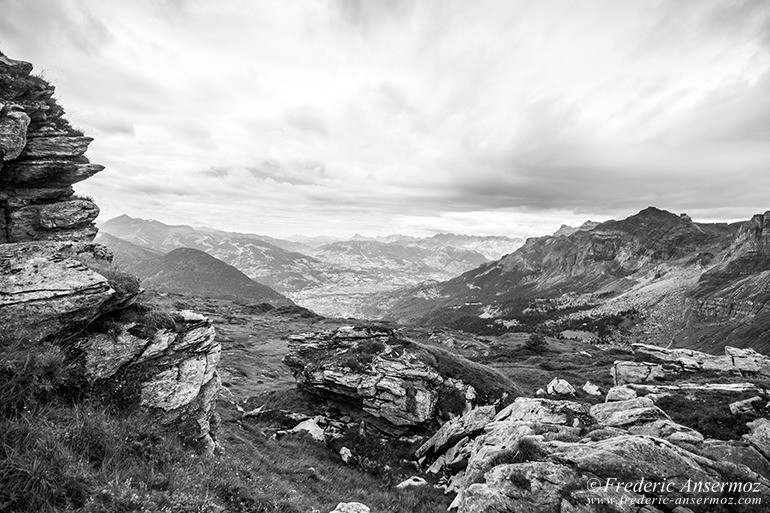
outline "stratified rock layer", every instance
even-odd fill
[[[114,291],[109,285],[106,278],[89,269],[74,257],[79,252],[88,249],[68,243],[46,242],[33,243],[0,244],[0,324],[3,328],[0,332],[0,342],[12,342],[22,340],[36,342],[54,334],[64,334],[80,329],[102,312],[103,306],[113,295]]]
[[[98,207],[89,199],[73,197],[72,185],[102,170],[103,166],[91,164],[84,155],[92,139],[73,129],[63,117],[63,110],[52,97],[54,88],[44,80],[31,74],[32,64],[13,60],[0,54],[0,242],[18,242],[36,240],[92,240],[97,233],[93,223],[99,212]]]
[[[73,196],[72,185],[102,170],[102,166],[91,164],[84,155],[92,139],[71,128],[60,107],[52,98],[54,88],[41,78],[31,75],[32,64],[9,59],[0,53],[0,328],[0,352],[5,349],[34,351],[41,342],[56,344],[63,350],[74,381],[126,410],[139,412],[164,425],[173,425],[183,439],[197,444],[206,453],[215,448],[212,423],[218,419],[213,409],[221,385],[216,370],[221,350],[210,320],[193,312],[156,312],[133,305],[140,291],[137,280],[110,269],[111,252],[91,241],[96,233],[93,222],[100,210],[91,200]]]
[[[357,328],[347,327],[336,330],[290,337],[289,352],[283,361],[292,369],[299,386],[309,392],[352,409],[364,412],[379,422],[377,426],[386,431],[427,424],[439,417],[459,413],[472,404],[484,404],[498,399],[504,392],[515,393],[515,388],[509,380],[493,370],[438,349],[420,345],[400,335],[394,329],[371,326]],[[451,367],[453,371],[451,377],[446,369]]]
[[[170,326],[148,327],[134,319],[137,313],[126,309],[139,291],[120,297],[104,276],[84,265],[83,261],[96,260],[100,248],[91,244],[64,242],[26,242],[0,245],[0,326],[0,346],[18,343],[32,344],[51,339],[65,347],[72,365],[81,368],[86,380],[104,390],[136,390],[121,400],[121,408],[139,407],[157,417],[165,424],[177,423],[185,438],[200,443],[205,451],[214,448],[209,426],[216,396],[220,387],[216,369],[221,349],[210,321],[201,315],[185,311],[172,313]],[[111,316],[111,328],[109,333],[98,328],[104,316]]]

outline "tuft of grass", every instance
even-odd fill
[[[734,415],[729,411],[729,403],[748,397],[752,394],[738,397],[734,394],[730,395],[725,395],[717,393],[705,393],[692,395],[672,395],[659,398],[656,405],[665,411],[675,422],[699,431],[706,437],[724,440],[740,439],[742,435],[748,433],[749,429],[746,424],[755,419],[768,413],[759,409],[753,412]],[[766,400],[760,404],[766,404]]]
[[[137,295],[141,292],[140,279],[119,269],[107,261],[83,255],[79,255],[75,257],[88,268],[106,278],[110,287],[116,291],[116,299],[120,301]]]
[[[57,345],[47,342],[40,345],[17,342],[11,345],[3,347],[0,369],[0,416],[7,418],[13,417],[24,411],[31,411],[40,404],[50,401],[65,388],[68,381],[72,379],[73,367],[67,363],[64,352]]]

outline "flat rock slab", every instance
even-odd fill
[[[648,398],[642,397],[625,401],[620,401],[598,404],[591,407],[590,414],[598,423],[606,426],[619,427],[642,423],[651,422],[660,419],[669,419],[667,414],[659,408]]]
[[[0,341],[24,340],[37,341],[53,334],[80,329],[98,314],[103,304],[113,296],[114,292],[104,277],[90,270],[79,261],[66,255],[66,250],[72,246],[65,243],[17,243],[0,245],[0,323],[4,328],[0,333]]]

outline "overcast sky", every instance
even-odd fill
[[[10,57],[29,61],[53,83],[72,123],[95,138],[88,156],[108,169],[75,188],[94,197],[106,219],[120,214],[280,236],[293,234],[320,235],[455,232],[486,234],[533,235],[555,230],[560,224],[625,217],[649,205],[690,214],[695,220],[739,220],[770,209],[770,1],[764,1],[476,1],[422,1],[0,0],[0,49]]]

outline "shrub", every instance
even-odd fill
[[[437,406],[439,414],[444,418],[448,418],[452,415],[459,415],[464,411],[466,404],[466,400],[464,394],[456,387],[450,385],[442,387],[439,393]]]
[[[547,342],[545,336],[540,333],[532,333],[529,337],[525,343],[524,347],[531,352],[535,352],[539,353],[544,352],[547,348]]]

